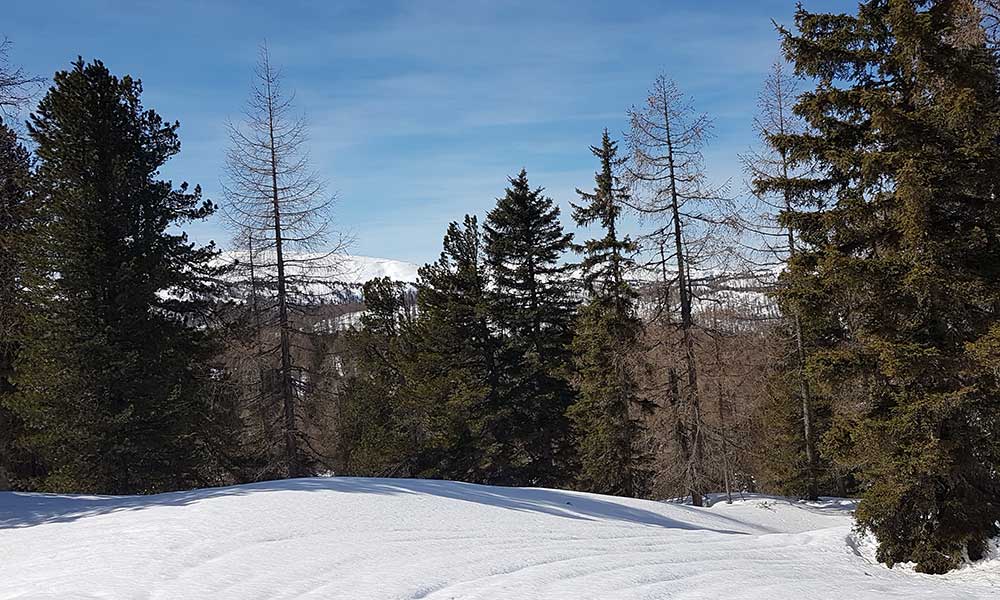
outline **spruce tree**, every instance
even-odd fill
[[[795,212],[811,209],[815,203],[815,192],[810,184],[812,163],[809,157],[793,157],[788,146],[789,140],[805,131],[803,120],[792,112],[798,92],[796,79],[782,62],[775,62],[758,97],[759,112],[753,123],[763,148],[741,157],[750,180],[753,201],[748,215],[744,216],[743,230],[759,236],[759,243],[750,256],[755,268],[764,268],[766,286],[773,291],[776,283],[770,275],[796,254],[797,231],[788,225]],[[782,353],[770,385],[770,392],[762,416],[774,442],[764,449],[762,459],[764,470],[761,484],[781,494],[796,495],[815,501],[821,493],[833,494],[830,464],[819,456],[817,441],[829,427],[829,399],[817,396],[808,377],[806,355],[823,340],[822,331],[817,330],[815,319],[808,328],[794,305],[785,301],[779,333],[782,344]]]
[[[832,324],[825,336],[829,347],[811,353],[808,369],[845,410],[854,410],[854,424],[841,439],[850,439],[850,459],[860,464],[864,493],[856,514],[860,526],[877,534],[879,559],[889,565],[912,560],[920,572],[945,572],[966,557],[979,558],[1000,520],[1000,423],[994,371],[1000,291],[1000,144],[1000,84],[996,59],[989,50],[978,19],[969,19],[970,3],[957,1],[870,0],[860,4],[857,15],[796,12],[796,32],[784,31],[784,48],[797,73],[815,80],[815,88],[801,96],[795,110],[806,119],[811,131],[789,137],[787,147],[794,158],[815,160],[820,172],[806,184],[819,199],[814,210],[785,215],[803,242],[787,269],[782,301],[795,306],[807,327],[811,321]]]
[[[42,485],[45,489],[116,493],[147,493],[221,481],[233,415],[225,413],[224,380],[212,364],[213,339],[203,320],[219,269],[209,266],[218,253],[212,245],[198,247],[174,227],[210,216],[215,206],[185,184],[178,189],[157,177],[159,168],[179,150],[178,123],[166,123],[157,113],[141,106],[142,84],[128,76],[117,78],[98,60],[86,65],[81,58],[67,71],[60,72],[29,123],[29,132],[38,147],[37,187],[44,220],[34,252],[44,276],[35,280],[26,292],[31,308],[16,373],[17,396],[12,405],[31,432],[23,441],[42,455],[51,469]]]
[[[488,215],[484,229],[486,260],[490,268],[493,284],[489,298],[489,314],[504,338],[501,360],[509,366],[510,387],[503,413],[507,422],[499,426],[507,432],[510,443],[500,450],[498,459],[506,463],[506,475],[501,482],[524,485],[554,485],[565,481],[572,462],[570,433],[565,411],[573,401],[574,393],[568,379],[571,366],[570,345],[575,304],[568,286],[566,273],[568,266],[559,262],[571,243],[572,235],[564,232],[559,221],[559,207],[540,189],[531,189],[526,172],[522,170]]]
[[[618,221],[628,193],[620,184],[613,170],[620,165],[616,146],[605,129],[600,147],[591,147],[592,153],[600,160],[601,166],[595,176],[596,184],[593,192],[577,191],[582,201],[574,205],[573,218],[579,226],[597,224],[604,233],[603,237],[587,240],[579,250],[583,253],[581,267],[587,300],[580,312],[572,345],[578,376],[579,397],[568,412],[578,436],[582,483],[589,491],[639,497],[646,493],[649,476],[641,414],[642,404],[629,360],[636,348],[641,330],[641,323],[636,313],[636,293],[626,280],[627,272],[635,267],[630,256],[636,252],[636,244],[618,232]]]

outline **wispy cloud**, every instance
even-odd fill
[[[606,126],[617,135],[626,127],[625,108],[643,101],[648,85],[660,71],[672,76],[717,123],[717,136],[706,157],[714,180],[741,179],[736,155],[752,142],[750,127],[758,83],[779,50],[770,18],[788,21],[795,7],[791,0],[666,2],[423,0],[251,3],[235,0],[122,3],[109,1],[84,5],[67,0],[18,4],[5,12],[5,31],[16,43],[14,57],[35,73],[51,73],[79,54],[103,57],[113,70],[141,75],[146,84],[146,102],[168,118],[182,120],[183,153],[164,169],[166,176],[201,183],[209,196],[218,197],[226,139],[224,122],[238,117],[247,92],[257,45],[265,37],[310,123],[313,161],[339,196],[338,218],[358,236],[357,252],[423,262],[436,257],[445,225],[466,212],[484,214],[503,191],[507,176],[526,166],[533,183],[542,186],[566,208],[577,187],[590,188],[595,164],[588,148]],[[226,238],[218,223],[193,227],[192,234],[201,239]],[[835,0],[817,0],[809,5],[837,8]],[[170,37],[157,38],[165,23],[173,26]]]

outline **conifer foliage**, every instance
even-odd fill
[[[484,229],[486,260],[492,276],[489,305],[495,327],[504,337],[501,359],[510,366],[508,392],[500,426],[510,438],[501,451],[509,473],[507,480],[527,485],[554,485],[564,482],[572,461],[570,432],[565,412],[574,399],[574,392],[569,381],[571,336],[575,304],[566,271],[569,267],[562,260],[573,236],[564,232],[559,220],[559,208],[540,188],[532,189],[523,168],[488,215]]]
[[[815,80],[815,88],[801,96],[795,110],[806,119],[811,131],[789,137],[790,155],[815,160],[820,169],[810,186],[821,199],[813,211],[787,215],[804,244],[789,264],[785,300],[798,303],[805,324],[819,319],[838,324],[831,346],[810,356],[810,368],[845,406],[858,406],[849,457],[860,465],[865,492],[857,513],[858,523],[878,535],[879,559],[889,564],[913,560],[922,572],[942,572],[954,567],[964,556],[981,557],[988,537],[997,533],[1000,491],[998,471],[1000,422],[994,376],[985,365],[995,364],[995,335],[1000,305],[1000,204],[997,194],[1000,160],[1000,103],[997,61],[987,48],[978,20],[967,18],[971,3],[959,1],[870,0],[860,5],[857,15],[814,14],[800,8],[796,14],[796,32],[784,31],[784,50],[798,73]]]
[[[580,312],[572,345],[578,374],[579,397],[568,412],[578,434],[582,484],[591,491],[642,497],[648,484],[648,457],[644,449],[645,439],[640,412],[645,406],[641,400],[629,360],[640,334],[641,324],[636,312],[636,293],[627,281],[627,273],[635,267],[631,257],[638,248],[629,238],[618,233],[618,224],[627,193],[614,171],[620,164],[616,144],[604,130],[601,145],[590,148],[601,163],[593,192],[577,191],[581,202],[574,205],[573,218],[581,226],[597,225],[604,236],[588,240],[581,246],[583,281],[588,300]]]
[[[128,76],[117,78],[99,61],[86,63],[80,58],[69,71],[60,72],[32,118],[28,131],[37,145],[38,226],[33,254],[37,275],[25,289],[29,310],[15,380],[17,394],[11,405],[28,430],[22,442],[41,456],[49,471],[38,485],[44,489],[120,493],[152,492],[215,482],[224,470],[226,427],[234,422],[214,406],[222,384],[211,364],[212,340],[204,329],[193,328],[205,312],[219,270],[209,265],[218,252],[211,246],[198,247],[171,227],[210,216],[215,206],[185,184],[177,188],[157,177],[158,169],[179,150],[178,124],[165,122],[158,114],[141,106],[142,84]]]
[[[25,313],[21,289],[27,273],[26,261],[31,253],[30,230],[33,214],[32,208],[30,155],[17,138],[16,134],[0,120],[0,257],[0,329],[0,490],[8,489],[12,486],[20,487],[21,479],[30,473],[30,458],[18,445],[23,423],[8,407],[14,391],[14,367],[21,343]]]
[[[502,366],[498,358],[500,342],[489,321],[488,275],[486,271],[482,237],[477,218],[466,214],[462,223],[453,222],[448,226],[439,260],[420,269],[421,284],[417,296],[418,321],[414,343],[414,356],[419,361],[411,371],[411,392],[422,403],[432,403],[422,412],[430,418],[429,436],[423,445],[425,450],[422,472],[432,475],[484,482],[498,482],[506,476],[506,464],[498,458],[510,435],[499,416],[505,409]]]

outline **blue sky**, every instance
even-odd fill
[[[756,95],[769,64],[780,56],[771,18],[789,24],[794,10],[794,0],[606,1],[525,2],[455,1],[166,1],[5,0],[0,32],[14,42],[11,61],[46,77],[79,56],[102,59],[113,72],[142,78],[145,104],[168,119],[181,121],[182,152],[162,170],[167,178],[201,184],[207,196],[219,202],[228,119],[238,119],[248,91],[257,46],[264,38],[310,124],[312,160],[338,199],[336,217],[340,228],[356,237],[353,253],[421,262],[435,259],[446,224],[468,212],[484,216],[506,184],[506,177],[525,167],[533,184],[542,186],[562,205],[564,222],[569,224],[568,204],[576,187],[590,189],[596,164],[588,149],[606,126],[620,138],[628,106],[639,103],[658,72],[672,77],[715,122],[715,135],[706,150],[706,167],[716,182],[732,179],[734,194],[744,193],[737,155],[754,142],[751,128]],[[218,220],[187,228],[194,239],[227,243],[228,235]],[[850,9],[853,3],[828,0],[806,0],[809,9]]]

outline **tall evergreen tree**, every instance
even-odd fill
[[[25,315],[21,290],[26,274],[26,261],[32,250],[29,236],[32,218],[30,187],[31,183],[30,157],[28,151],[18,142],[16,134],[0,120],[0,256],[4,256],[0,263],[0,490],[8,489],[12,485],[17,485],[22,476],[29,475],[28,468],[32,458],[16,446],[22,424],[19,418],[7,407],[14,390],[14,364],[18,353]]]
[[[415,361],[411,340],[414,324],[410,301],[412,294],[407,284],[380,278],[365,283],[363,289],[365,308],[359,328],[346,332],[347,377],[338,399],[337,431],[340,463],[338,470],[351,475],[376,476],[413,476],[421,466],[425,436],[421,427],[424,406],[409,392],[408,385]]]
[[[570,345],[575,304],[566,277],[568,266],[559,262],[571,243],[572,235],[564,232],[559,221],[559,208],[540,188],[532,190],[523,169],[488,215],[484,230],[486,259],[491,271],[493,284],[489,299],[489,314],[506,339],[501,360],[511,367],[509,391],[503,413],[508,422],[502,425],[511,443],[501,449],[501,460],[507,464],[504,482],[525,485],[555,485],[564,481],[572,463],[570,434],[565,412],[575,396],[568,378],[571,365]]]
[[[792,111],[798,92],[795,79],[783,62],[775,62],[758,97],[759,112],[753,123],[763,148],[741,157],[750,180],[754,201],[742,224],[743,230],[753,233],[758,240],[750,257],[756,267],[766,269],[764,284],[773,290],[775,282],[772,277],[775,267],[784,265],[796,252],[797,231],[788,225],[794,213],[815,206],[815,191],[810,187],[811,163],[808,157],[792,157],[787,142],[805,131],[802,119]],[[766,426],[773,434],[774,443],[764,450],[763,461],[767,472],[762,483],[783,494],[796,495],[815,500],[831,481],[821,471],[829,472],[818,453],[817,440],[826,429],[828,401],[817,397],[807,375],[806,353],[823,339],[814,319],[811,327],[806,327],[795,306],[785,303],[781,331],[785,350],[772,382],[770,400],[763,413]]]
[[[878,535],[878,559],[889,564],[913,560],[922,572],[940,572],[955,567],[964,556],[980,557],[1000,518],[1000,412],[991,371],[1000,306],[1000,100],[997,61],[988,48],[978,19],[968,19],[971,4],[964,0],[870,0],[860,4],[857,15],[796,12],[797,32],[784,31],[784,49],[799,74],[815,79],[815,89],[802,95],[795,108],[813,130],[789,137],[787,146],[792,157],[815,160],[821,171],[808,185],[822,200],[813,211],[785,215],[803,242],[787,269],[782,301],[796,305],[805,323],[816,317],[837,325],[827,336],[831,348],[811,354],[809,369],[844,405],[857,407],[856,424],[849,432],[853,460],[859,462],[865,491],[856,515],[860,525]]]
[[[42,486],[47,489],[117,493],[144,493],[218,481],[223,473],[231,416],[222,411],[226,404],[218,399],[220,376],[209,361],[214,351],[209,330],[199,325],[219,270],[209,265],[217,253],[213,246],[198,247],[174,227],[209,216],[215,207],[184,184],[178,189],[157,177],[159,168],[179,150],[177,123],[167,123],[141,104],[142,85],[130,77],[115,78],[99,60],[86,64],[80,58],[69,71],[59,72],[28,126],[38,154],[37,185],[45,220],[34,254],[44,275],[28,287],[29,313],[16,373],[17,396],[12,405],[31,432],[23,441],[43,455],[51,470]]]
[[[364,289],[366,308],[361,330],[350,333],[348,345],[353,371],[342,393],[343,454],[351,473],[443,478],[483,483],[508,481],[512,469],[504,450],[514,443],[501,371],[500,341],[489,320],[490,301],[481,235],[476,217],[467,215],[463,223],[450,223],[439,260],[420,268],[415,312],[407,309],[404,288],[383,280],[369,282]]]
[[[433,443],[429,445],[425,460],[424,471],[437,476],[480,482],[500,482],[506,476],[508,465],[503,459],[503,449],[511,446],[513,433],[505,428],[509,421],[504,413],[508,408],[502,383],[504,379],[499,358],[499,341],[489,322],[489,281],[487,276],[481,234],[476,217],[467,215],[462,224],[450,223],[439,260],[421,269],[417,303],[419,319],[413,350],[416,363],[411,379],[411,394],[434,404],[425,411],[430,415]]]
[[[580,249],[583,254],[581,267],[588,300],[581,310],[572,344],[578,373],[579,397],[568,412],[578,434],[582,484],[590,491],[641,497],[646,491],[649,476],[641,414],[642,405],[628,358],[634,355],[642,325],[636,313],[636,293],[627,281],[627,272],[635,266],[630,256],[637,250],[635,243],[618,232],[618,223],[627,192],[620,184],[613,170],[620,165],[616,146],[605,129],[600,147],[590,147],[602,166],[595,176],[596,184],[593,192],[577,191],[582,201],[574,206],[573,217],[577,224],[583,226],[598,225],[604,233],[602,237],[586,241]]]

